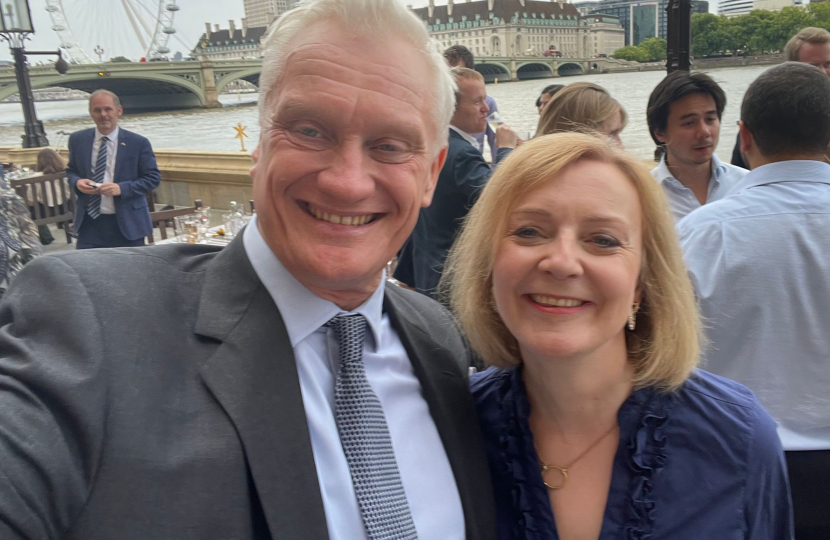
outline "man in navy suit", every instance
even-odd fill
[[[118,127],[118,120],[123,112],[119,99],[115,94],[106,90],[97,90],[90,97],[89,112],[97,127],[76,132],[70,136],[68,145],[70,156],[67,173],[70,184],[79,196],[75,217],[75,233],[78,238],[77,249],[137,246],[144,245],[144,238],[152,234],[152,224],[145,194],[159,186],[160,175],[150,143],[146,138]]]
[[[400,254],[394,278],[424,294],[434,295],[442,274],[444,262],[465,216],[477,199],[491,173],[491,169],[482,156],[480,148],[473,134],[483,132],[489,112],[485,85],[482,75],[470,68],[456,67],[451,70],[458,86],[455,111],[450,123],[449,142],[447,158],[439,177],[432,204],[421,210],[415,229]],[[517,138],[515,132],[507,126],[499,126],[497,134],[499,145],[496,161],[504,158],[516,146]]]

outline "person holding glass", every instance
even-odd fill
[[[563,131],[595,131],[606,135],[621,145],[620,135],[627,123],[627,115],[622,105],[600,86],[592,83],[579,82],[570,84],[556,93],[542,110],[537,129],[536,136]]]
[[[493,481],[499,539],[646,539],[696,540],[701,538],[785,540],[792,537],[792,514],[784,458],[773,420],[745,386],[697,369],[701,339],[701,323],[663,192],[645,167],[608,140],[587,134],[563,133],[536,138],[522,145],[496,170],[470,214],[448,260],[442,287],[474,351],[491,367],[471,380]]]

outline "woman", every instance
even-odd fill
[[[38,153],[37,160],[36,171],[41,174],[45,175],[64,171],[66,167],[62,159],[56,151],[50,148],[44,148]],[[52,192],[47,189],[44,194],[37,187],[37,203],[40,207],[42,213],[44,210],[44,204],[50,208],[48,215],[54,215],[56,202],[62,213],[63,195],[59,190],[57,194],[58,201],[53,201]],[[54,239],[47,225],[39,225],[38,230],[41,243],[45,246],[52,243]],[[66,190],[68,194],[68,183]]]
[[[625,110],[604,88],[592,83],[579,82],[571,84],[557,92],[542,110],[536,133],[536,137],[562,131],[595,131],[605,134],[620,144],[620,134],[626,125],[627,117]]]
[[[492,368],[473,377],[472,384],[493,479],[499,539],[628,539],[693,540],[704,539],[791,539],[792,518],[784,460],[773,421],[746,387],[696,369],[702,329],[664,196],[646,168],[604,138],[574,132],[538,137],[521,146],[497,168],[470,215],[449,259],[446,272],[451,304],[474,349]]]
[[[547,104],[557,92],[563,89],[566,85],[558,84],[553,84],[545,87],[536,101],[536,107],[540,116],[543,112],[544,108]]]

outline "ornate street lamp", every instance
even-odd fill
[[[13,56],[18,89],[24,114],[25,128],[25,134],[23,138],[23,148],[32,148],[45,146],[49,144],[44,131],[42,122],[37,119],[26,59],[26,55],[58,55],[59,59],[55,64],[55,69],[63,75],[68,69],[68,65],[61,55],[60,51],[29,52],[25,51],[25,40],[34,32],[28,0],[0,0],[0,37],[9,42]]]

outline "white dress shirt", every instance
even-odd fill
[[[296,280],[267,246],[259,231],[254,217],[246,228],[243,237],[246,252],[255,272],[270,294],[282,315],[294,352],[330,540],[358,540],[367,538],[358,506],[347,462],[340,440],[334,414],[334,392],[338,362],[338,346],[333,331],[322,326],[344,310],[315,295]],[[384,278],[370,298],[353,312],[364,316],[368,324],[363,353],[366,375],[384,410],[400,474],[418,536],[422,539],[463,540],[465,536],[464,516],[453,473],[441,440],[406,352],[387,315],[382,312],[385,283]]]
[[[674,178],[667,165],[665,154],[656,168],[651,171],[656,180],[661,184],[667,197],[674,219],[676,223],[691,212],[702,206],[693,191]],[[717,156],[713,154],[711,162],[712,172],[708,187],[706,202],[708,204],[724,197],[738,181],[748,174],[748,170],[730,164],[722,163]]]
[[[114,171],[118,146],[117,142],[120,128],[116,127],[110,134],[106,135],[108,139],[107,144],[107,161],[106,169],[102,183],[110,183],[114,182]],[[101,214],[115,214],[115,207],[113,197],[101,195],[100,210]],[[101,142],[104,136],[96,129],[92,151],[91,162],[93,169],[96,163]]]
[[[460,135],[475,148],[479,151],[483,150],[482,149],[478,141],[471,135],[459,129],[454,126],[450,125],[450,129],[451,129]]]
[[[711,342],[704,352],[703,368],[739,382],[750,388],[778,423],[778,433],[785,450],[830,450],[830,273],[830,165],[816,161],[785,161],[757,167],[741,180],[725,198],[701,208],[678,223],[677,228],[686,263],[696,289],[707,336]]]

